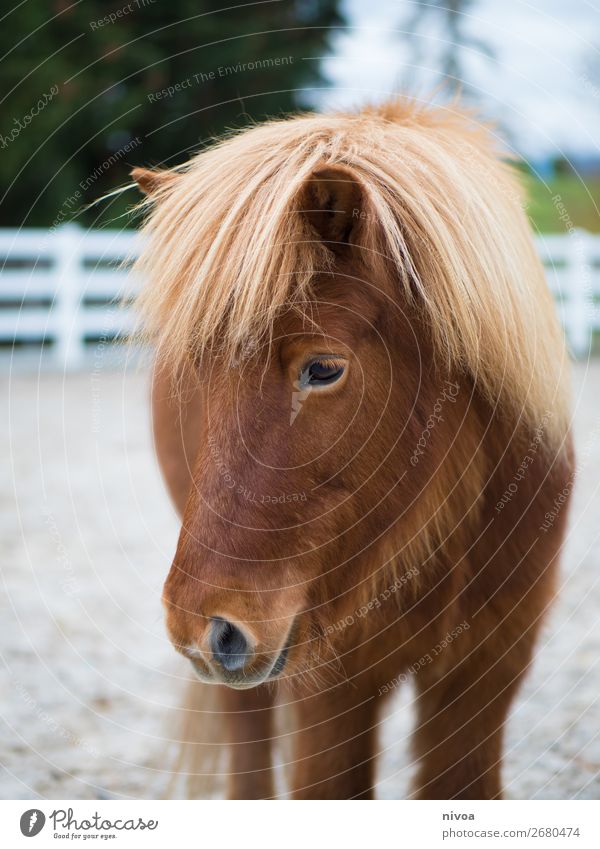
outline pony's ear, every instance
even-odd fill
[[[364,216],[363,207],[364,199],[361,187],[350,171],[342,167],[328,166],[314,172],[308,181],[301,197],[301,208],[308,221],[321,239],[332,247],[350,243]]]
[[[131,171],[130,175],[143,193],[150,196],[154,194],[161,188],[165,188],[173,183],[177,180],[179,175],[171,171],[165,171],[153,170],[136,167]]]

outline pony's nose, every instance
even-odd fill
[[[216,617],[212,619],[209,643],[213,658],[226,670],[231,672],[241,670],[245,665],[249,656],[249,643],[239,627],[220,617]]]

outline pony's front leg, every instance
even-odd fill
[[[343,684],[307,697],[296,704],[294,759],[291,790],[294,799],[373,799],[373,782],[375,749],[375,701],[371,695],[363,692],[361,697],[361,689],[348,684]]]
[[[263,799],[272,797],[274,793],[272,766],[272,752],[274,689],[263,685],[249,690],[236,690],[222,687],[221,702],[229,749],[228,798],[233,799]]]
[[[436,679],[432,669],[416,676],[418,694],[417,703],[418,722],[413,739],[414,751],[420,762],[412,793],[419,799],[502,799],[501,767],[504,724],[524,670],[530,659],[533,642],[532,635],[527,635],[508,650],[502,645],[494,651],[486,645],[475,650],[452,669]]]

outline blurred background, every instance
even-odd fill
[[[226,9],[208,0],[26,0],[3,8],[0,30],[1,111],[0,116],[0,380],[2,387],[1,561],[0,704],[0,796],[27,798],[154,797],[168,778],[172,712],[188,670],[177,666],[163,630],[160,593],[178,532],[177,520],[165,496],[153,456],[147,405],[147,355],[123,344],[132,325],[132,310],[115,305],[128,282],[127,263],[136,250],[135,189],[111,194],[127,183],[132,166],[181,164],[222,133],[272,117],[310,109],[351,108],[401,92],[445,104],[458,93],[485,120],[496,122],[499,147],[517,159],[528,191],[527,211],[574,361],[573,424],[579,451],[578,477],[559,600],[547,624],[532,676],[527,680],[509,728],[506,785],[509,798],[599,798],[600,744],[598,533],[600,441],[600,363],[594,358],[600,327],[600,13],[585,0],[263,0]],[[403,796],[412,770],[407,744],[411,715],[410,688],[391,705],[384,727],[378,795]]]
[[[101,210],[81,211],[85,205],[127,182],[131,163],[178,164],[223,131],[303,109],[351,107],[404,90],[426,98],[436,91],[445,100],[457,90],[486,118],[494,120],[511,151],[522,157],[530,182],[532,223],[544,233],[564,230],[551,199],[558,192],[568,204],[573,225],[597,233],[600,225],[596,204],[600,182],[600,161],[596,142],[600,132],[600,75],[598,11],[584,0],[523,2],[495,0],[304,0],[256,2],[228,9],[207,0],[132,0],[131,4],[93,0],[72,3],[62,0],[42,4],[26,1],[5,12],[0,32],[3,90],[0,132],[2,195],[0,226],[51,226],[62,212],[88,226],[104,224],[125,212],[133,199],[126,195]],[[82,192],[67,210],[62,207],[77,188]]]

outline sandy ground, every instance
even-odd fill
[[[151,798],[159,794],[165,778],[164,741],[171,735],[170,710],[188,670],[177,665],[163,629],[160,592],[176,540],[178,523],[163,491],[151,449],[147,404],[147,376],[143,371],[104,369],[100,360],[90,371],[70,376],[7,372],[0,378],[3,406],[0,422],[3,447],[0,516],[1,589],[0,796],[4,798]],[[509,725],[504,775],[509,798],[600,798],[600,491],[600,361],[575,368],[575,426],[581,468],[562,573],[561,597],[546,624],[535,666],[520,694]],[[403,797],[411,770],[407,743],[411,720],[411,692],[407,687],[394,702],[384,728],[378,794],[382,799]]]

